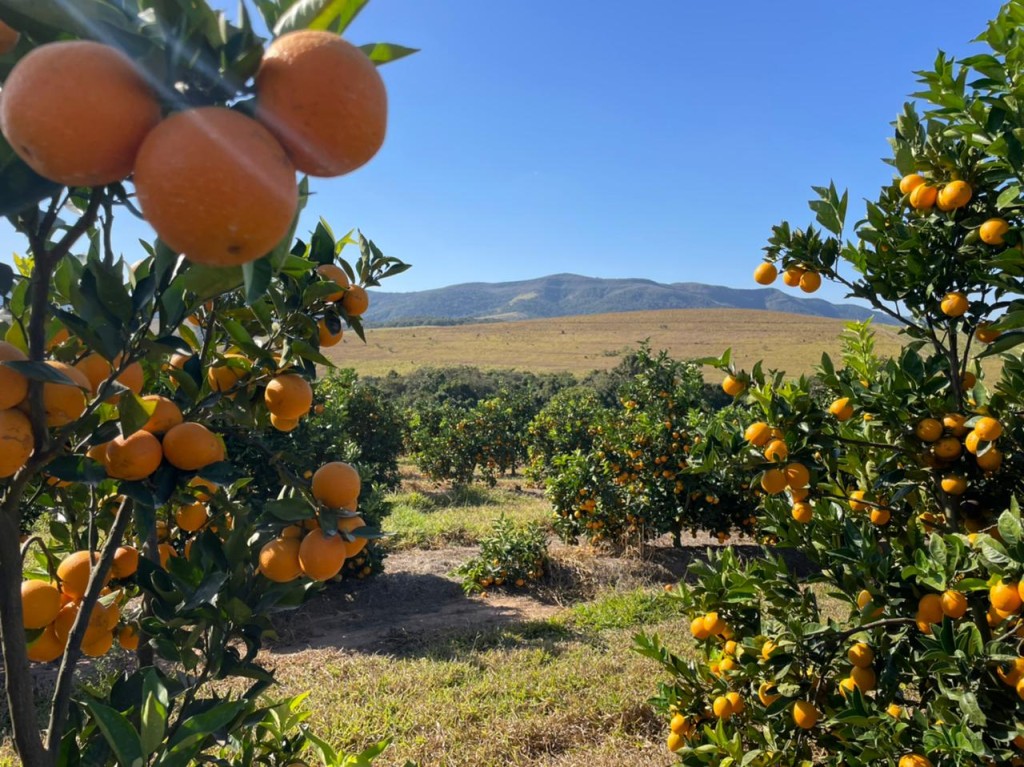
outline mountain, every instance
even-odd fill
[[[365,317],[367,325],[380,326],[439,324],[458,324],[471,321],[503,321],[644,310],[721,308],[754,309],[854,320],[873,317],[879,322],[889,323],[888,318],[861,306],[850,304],[834,304],[824,300],[795,295],[772,288],[740,289],[685,282],[665,284],[643,279],[602,279],[569,274],[559,274],[529,280],[498,283],[466,283],[430,290],[400,293],[371,291],[370,308]]]

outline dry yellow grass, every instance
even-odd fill
[[[367,333],[367,345],[348,335],[345,343],[326,352],[337,365],[355,368],[361,375],[378,376],[393,370],[403,374],[421,366],[472,365],[489,369],[508,368],[538,372],[568,371],[578,375],[615,366],[622,355],[647,338],[654,350],[664,349],[677,359],[717,356],[731,346],[735,364],[748,369],[760,359],[768,366],[796,375],[810,372],[825,352],[836,355],[845,321],[800,315],[752,310],[714,309],[706,310],[672,310],[586,315],[549,319],[439,327],[373,328]],[[884,357],[898,352],[901,342],[895,327],[877,324],[877,352]],[[715,370],[707,378],[718,381]]]

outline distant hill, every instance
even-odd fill
[[[371,303],[365,319],[370,326],[383,326],[439,324],[448,325],[485,321],[506,321],[634,311],[725,308],[763,310],[849,320],[861,320],[872,316],[880,323],[889,319],[858,305],[830,303],[824,300],[796,295],[772,288],[740,289],[686,282],[665,284],[643,279],[602,279],[569,274],[559,274],[523,281],[496,283],[465,283],[432,290],[401,293],[372,291]]]

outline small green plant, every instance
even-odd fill
[[[543,576],[548,563],[547,536],[543,527],[535,523],[518,527],[503,514],[495,524],[493,533],[481,541],[481,553],[457,569],[454,574],[462,577],[464,590],[468,593],[482,591],[488,588],[505,586],[519,588],[525,587],[529,581],[538,579]]]

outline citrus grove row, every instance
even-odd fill
[[[273,677],[256,659],[273,613],[299,606],[311,589],[346,572],[362,577],[371,571],[378,476],[374,456],[364,455],[354,433],[340,438],[323,419],[338,410],[329,397],[354,395],[351,386],[313,386],[318,367],[331,365],[320,350],[341,342],[345,326],[362,336],[360,318],[369,305],[366,289],[408,267],[360,234],[337,235],[321,220],[306,239],[295,237],[311,176],[338,177],[365,165],[384,143],[387,97],[377,67],[413,51],[392,44],[353,45],[339,36],[367,2],[263,0],[231,22],[204,2],[95,1],[88,4],[8,0],[0,4],[0,210],[22,238],[25,253],[0,270],[4,318],[0,327],[0,622],[8,709],[17,757],[28,767],[89,764],[180,765],[198,762],[290,764],[312,748],[328,764],[346,760],[302,723],[297,701],[269,697]],[[75,682],[80,656],[102,656],[118,646],[136,656],[109,686],[84,690]],[[117,250],[123,215],[141,217],[157,235],[128,258]],[[52,695],[41,706],[31,664],[57,663]],[[252,28],[253,9],[273,37],[265,41]],[[383,743],[357,758],[367,763],[387,745]]]
[[[655,636],[639,635],[638,650],[660,662],[668,675],[654,700],[665,714],[667,746],[686,765],[896,765],[903,767],[1024,764],[1024,535],[1018,499],[1024,485],[1021,414],[1024,410],[1024,364],[1015,348],[1024,339],[1021,216],[1024,167],[1015,90],[1024,62],[1024,3],[1009,2],[978,39],[987,50],[957,62],[939,53],[933,69],[920,72],[919,108],[907,105],[895,123],[889,162],[896,172],[847,235],[847,197],[832,186],[816,189],[816,225],[801,230],[784,223],[776,227],[753,279],[769,285],[781,271],[789,285],[814,274],[838,284],[902,330],[907,342],[895,360],[878,356],[869,324],[850,329],[839,361],[824,355],[813,378],[792,379],[759,363],[750,371],[735,368],[728,355],[707,362],[723,370],[723,391],[735,400],[731,440],[719,440],[713,462],[739,481],[767,556],[747,560],[726,547],[691,566],[688,580],[674,592],[691,620],[692,647],[678,654]]]

